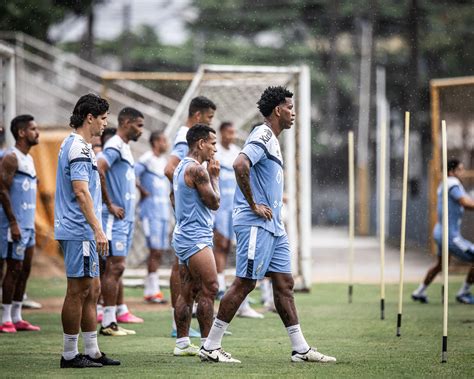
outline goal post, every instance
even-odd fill
[[[15,117],[16,107],[15,78],[15,59],[14,50],[8,46],[0,42],[0,125],[5,129],[6,143],[9,146],[13,145],[13,137],[9,129],[10,121]]]
[[[223,65],[201,65],[172,116],[164,132],[172,141],[178,129],[186,121],[189,104],[192,98],[201,95],[208,97],[218,106],[213,124],[217,125],[223,121],[232,121],[237,130],[238,138],[242,145],[254,124],[263,121],[256,104],[265,88],[278,85],[285,86],[294,93],[293,99],[297,116],[295,124],[291,129],[284,132],[280,139],[280,144],[284,155],[285,192],[287,200],[285,212],[286,225],[292,254],[292,268],[295,279],[295,289],[309,290],[312,283],[311,228],[311,142],[310,97],[310,74],[308,66],[245,66]]]

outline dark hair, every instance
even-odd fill
[[[447,171],[449,172],[454,170],[462,163],[457,159],[449,159],[447,165]]]
[[[126,120],[131,120],[133,121],[138,118],[144,118],[143,114],[141,112],[134,108],[130,107],[124,107],[119,113],[118,118],[118,122],[119,126],[123,124]]]
[[[153,142],[156,140],[160,139],[163,134],[164,134],[163,131],[154,131],[150,134],[149,141],[150,145],[153,146]]]
[[[273,87],[269,86],[271,87],[266,88],[257,104],[260,111],[263,116],[266,117],[270,116],[275,107],[285,102],[286,98],[292,98],[294,94],[286,88],[281,86],[277,86]]]
[[[219,128],[219,129],[221,132],[225,129],[231,127],[233,127],[233,123],[229,121],[226,121],[222,122]]]
[[[76,104],[70,118],[70,126],[73,128],[78,128],[82,126],[88,114],[92,114],[92,116],[97,117],[107,112],[109,108],[109,103],[104,99],[97,95],[93,94],[86,94],[81,97]]]
[[[199,96],[192,99],[190,105],[189,104],[189,109],[188,116],[191,117],[197,112],[200,111],[208,110],[209,108],[215,110],[217,109],[215,104],[209,99],[203,96]]]
[[[30,115],[26,114],[27,115],[21,115],[17,116],[11,121],[11,125],[10,129],[16,141],[19,137],[19,130],[22,129],[26,129],[28,126],[30,122],[34,120],[34,117]]]
[[[212,128],[207,125],[203,124],[195,124],[189,129],[187,133],[186,138],[189,148],[192,148],[198,141],[202,139],[207,140],[209,136],[210,132],[216,134],[216,131]]]
[[[104,146],[107,140],[116,134],[117,129],[112,127],[108,127],[104,129],[102,134],[101,137],[100,136],[102,146]],[[109,138],[107,138],[108,136]]]

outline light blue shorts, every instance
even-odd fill
[[[274,272],[277,273],[286,273],[291,274],[291,261],[289,243],[287,235],[275,236],[270,232],[260,227],[254,226],[240,226],[235,226],[235,230],[237,242],[236,261],[236,276],[242,278],[261,280],[268,273]]]
[[[214,219],[214,229],[216,230],[224,237],[228,240],[235,241],[235,236],[232,221],[232,209],[229,210],[225,209],[219,209],[216,213]]]
[[[10,228],[1,228],[0,233],[0,257],[3,259],[10,259],[23,261],[25,257],[25,251],[26,249],[35,245],[35,229],[20,229],[21,237],[20,241],[13,241],[11,237]]]
[[[212,249],[213,245],[212,234],[208,237],[204,238],[197,238],[197,240],[192,240],[188,238],[181,234],[174,233],[173,238],[172,245],[176,255],[179,260],[179,264],[184,264],[188,265],[190,258],[197,253],[206,247],[210,247]]]
[[[459,259],[465,262],[474,262],[474,244],[468,240],[464,239],[462,236],[458,236],[450,239],[448,246],[449,253],[455,256]],[[442,245],[440,241],[436,241],[438,248],[438,256],[442,256]]]
[[[147,247],[150,249],[161,250],[165,250],[169,249],[170,245],[169,240],[169,224],[168,220],[158,220],[151,218],[147,217],[143,217],[142,221],[143,229],[146,239]]]
[[[98,277],[99,275],[99,267],[98,254],[96,250],[96,243],[94,240],[86,241],[78,241],[60,240],[59,243],[63,251],[67,278]]]
[[[134,226],[134,222],[123,220],[119,220],[110,214],[106,217],[103,217],[102,221],[104,230],[106,235],[109,242],[109,256],[121,256],[125,257],[127,256],[133,241]]]

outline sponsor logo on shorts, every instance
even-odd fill
[[[125,248],[125,246],[123,242],[119,241],[118,240],[115,244],[115,247],[117,251],[123,251]]]

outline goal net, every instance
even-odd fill
[[[256,104],[262,93],[269,86],[285,86],[294,93],[294,100],[296,115],[295,125],[280,136],[280,143],[284,158],[285,186],[286,204],[284,212],[292,255],[292,266],[297,289],[309,289],[312,283],[311,238],[311,194],[310,190],[311,170],[310,150],[311,146],[310,123],[310,78],[308,66],[273,67],[265,66],[243,66],[201,65],[181,100],[165,130],[165,134],[172,142],[179,127],[185,123],[191,98],[201,95],[210,98],[218,107],[212,126],[217,126],[223,121],[231,121],[238,131],[238,144],[242,145],[249,133],[252,126],[263,121]],[[137,259],[143,261],[144,248],[142,240],[138,235],[130,258],[132,262]]]

